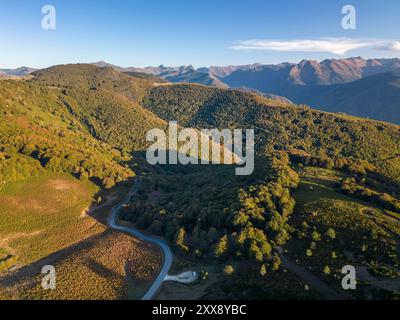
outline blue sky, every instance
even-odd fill
[[[0,0],[0,68],[13,68],[23,65],[42,67],[64,63],[91,62],[102,60],[124,66],[173,65],[189,65],[199,66],[260,63],[298,62],[303,59],[314,59],[337,58],[350,56],[377,57],[400,57],[400,0],[394,0],[328,0],[249,0],[245,1],[225,0],[125,0],[112,1],[98,0],[48,0],[44,1],[30,0]],[[346,4],[353,4],[357,11],[357,30],[344,30],[341,25],[341,7]],[[57,11],[57,29],[52,32],[41,29],[42,7],[48,4],[54,5]],[[334,49],[322,52],[318,48],[327,44],[335,46],[357,49],[333,53]],[[303,40],[312,41],[305,50]]]

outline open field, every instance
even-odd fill
[[[77,180],[68,175],[54,174],[35,178],[31,178],[24,181],[7,183],[0,191],[0,271],[4,271],[13,266],[19,267],[33,262],[83,239],[103,231],[104,227],[91,217],[83,215],[82,212],[92,204],[94,195],[99,189],[91,183]]]

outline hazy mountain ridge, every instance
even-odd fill
[[[109,64],[103,61],[92,63],[95,65],[101,67],[109,66],[121,72],[137,72],[151,74],[172,82],[186,82],[203,84],[203,78],[194,76],[200,74],[206,74],[210,78],[217,79],[226,85],[232,87],[247,87],[259,90],[265,93],[269,90],[288,85],[328,85],[346,83],[358,80],[364,77],[391,71],[400,70],[400,59],[395,58],[391,59],[364,59],[360,57],[355,57],[344,59],[327,59],[320,62],[312,60],[304,60],[297,64],[293,63],[283,63],[272,65],[259,64],[220,66],[202,67],[197,69],[190,65],[188,66],[168,67],[161,65],[157,67],[147,67],[143,68],[129,67],[126,68]],[[274,84],[265,83],[268,79]]]
[[[260,65],[255,68],[240,68],[220,79],[232,87],[245,86],[254,88],[264,92],[281,89],[283,87],[291,85],[328,85],[346,83],[358,80],[364,77],[400,69],[400,59],[370,59],[366,60],[360,57],[355,58],[341,59],[327,59],[321,62],[310,60],[304,60],[297,64],[285,63],[274,65]]]
[[[391,77],[397,77],[400,69],[400,59],[371,59],[367,60],[359,58],[325,60],[320,63],[313,61],[304,60],[298,64],[286,64],[263,66],[251,69],[238,69],[222,79],[226,83],[231,87],[248,87],[264,93],[270,93],[285,97],[298,104],[307,104],[318,109],[335,112],[342,112],[358,116],[366,117],[389,122],[399,123],[400,120],[398,116],[400,110],[398,106],[400,91],[397,86],[393,87],[389,82],[382,83],[382,74],[387,74],[392,72]],[[379,86],[379,93],[376,91]]]
[[[357,116],[395,123],[400,123],[400,74],[397,72],[386,72],[366,77],[350,83],[327,86],[290,86],[282,90],[282,95],[289,97],[295,102],[306,101],[311,106],[324,111],[345,113]]]
[[[271,80],[279,81],[275,85],[281,86],[292,85],[328,85],[346,83],[358,80],[365,77],[381,73],[400,70],[400,59],[396,58],[390,59],[364,59],[360,57],[342,59],[327,59],[320,62],[312,60],[304,60],[299,63],[283,63],[272,65],[261,64],[259,63],[244,65],[214,66],[208,67],[194,68],[192,65],[172,67],[161,65],[157,67],[151,66],[142,68],[138,67],[123,67],[102,61],[90,63],[99,67],[111,67],[116,70],[122,72],[133,72],[150,74],[172,82],[185,82],[228,87],[247,87],[267,93],[270,88],[275,89],[273,85],[264,82]],[[12,76],[24,76],[38,70],[24,66],[16,69],[0,69],[0,74],[4,74]]]

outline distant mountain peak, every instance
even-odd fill
[[[26,76],[37,70],[38,69],[28,67],[26,66],[22,66],[14,69],[0,69],[0,77],[19,77]]]

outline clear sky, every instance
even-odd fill
[[[241,0],[119,0],[115,1],[97,0],[0,0],[0,68],[14,68],[22,65],[41,67],[64,63],[91,62],[102,60],[122,66],[175,65],[193,65],[197,67],[215,65],[262,63],[297,62],[303,59],[315,59],[336,58],[360,55],[367,58],[376,57],[400,57],[400,0],[394,0]],[[345,4],[353,4],[356,9],[357,25],[355,30],[343,30],[341,23],[342,18],[341,9]],[[42,7],[48,3],[56,7],[56,30],[50,31],[41,28]]]

